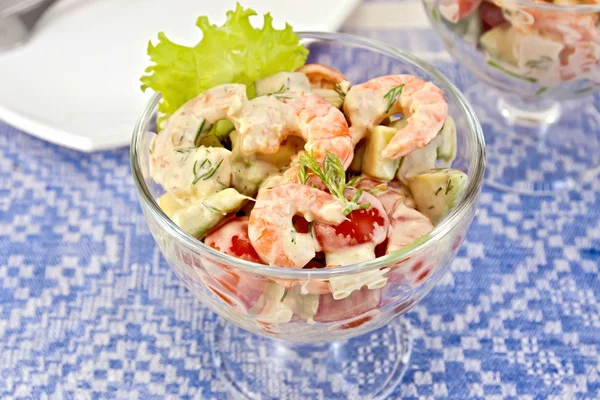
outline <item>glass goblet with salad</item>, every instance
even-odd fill
[[[471,85],[465,93],[475,108],[485,131],[489,165],[487,182],[501,189],[527,194],[538,195],[556,194],[566,190],[576,190],[582,182],[597,175],[599,164],[597,155],[600,150],[600,115],[598,111],[598,98],[593,96],[600,86],[600,5],[597,0],[423,0],[429,19],[452,56],[486,84]]]
[[[148,225],[165,259],[189,290],[221,317],[206,334],[216,369],[225,387],[237,398],[383,397],[394,389],[406,369],[411,348],[407,320],[399,318],[425,296],[444,274],[463,241],[473,217],[484,171],[482,132],[470,106],[452,84],[434,68],[415,57],[366,39],[335,33],[295,33],[289,25],[280,30],[273,28],[270,14],[265,15],[262,28],[255,28],[248,19],[257,13],[237,5],[222,26],[211,25],[205,16],[197,20],[203,39],[193,48],[174,44],[161,32],[158,43],[147,46],[152,63],[142,80],[144,89],[156,91],[139,118],[131,143],[132,170]]]

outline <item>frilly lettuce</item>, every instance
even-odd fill
[[[159,106],[159,111],[165,118],[172,114],[188,100],[215,86],[226,83],[241,83],[249,86],[256,80],[283,71],[291,71],[304,64],[308,51],[300,42],[299,38],[288,23],[283,30],[276,30],[272,25],[272,17],[268,13],[264,15],[264,21],[262,29],[254,28],[251,24],[249,18],[257,14],[253,9],[244,9],[238,2],[235,11],[227,11],[227,21],[221,26],[211,25],[206,16],[198,17],[196,24],[203,32],[203,36],[199,43],[192,48],[174,43],[167,38],[163,32],[158,34],[159,42],[155,45],[149,42],[147,52],[153,64],[145,70],[146,74],[141,78],[142,90],[151,89],[162,94],[162,100]]]

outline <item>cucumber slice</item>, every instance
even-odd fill
[[[398,128],[382,126],[378,126],[371,131],[366,143],[362,165],[362,172],[376,178],[389,181],[393,179],[400,163],[400,159],[395,160],[382,158],[381,153],[390,142],[398,130]]]
[[[408,185],[411,191],[418,210],[427,217],[435,224],[439,222],[456,204],[461,197],[468,182],[468,178],[466,174],[458,170],[446,168],[431,170],[408,179]]]

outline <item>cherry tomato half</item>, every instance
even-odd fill
[[[337,226],[319,222],[315,222],[313,229],[315,237],[320,244],[325,253],[338,251],[345,248],[371,242],[375,246],[385,240],[389,221],[386,213],[380,201],[372,195],[367,193],[363,193],[357,203],[362,204],[370,203],[370,207],[366,209],[355,210],[348,214],[347,219]],[[350,192],[347,197],[352,198],[355,192]]]
[[[236,217],[229,220],[208,234],[204,239],[205,244],[228,255],[249,261],[263,264],[260,258],[253,247],[248,236],[248,216]]]

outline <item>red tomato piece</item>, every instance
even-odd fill
[[[479,14],[481,19],[484,32],[494,28],[506,22],[501,9],[496,5],[492,3],[487,2],[483,2],[479,9]]]
[[[236,217],[229,220],[208,234],[204,240],[205,244],[222,252],[231,256],[253,262],[262,264],[262,262],[252,245],[248,236],[248,216]]]
[[[298,233],[300,233],[305,234],[309,232],[310,228],[310,224],[304,217],[297,215],[293,217],[293,223],[294,227]]]
[[[362,204],[370,203],[370,208],[352,211],[344,222],[336,226],[315,221],[313,229],[315,237],[322,247],[325,253],[337,251],[341,249],[370,242],[375,246],[385,240],[389,223],[387,215],[380,201],[372,195],[367,193],[363,193],[357,203]],[[347,197],[351,199],[355,191],[349,191]]]

